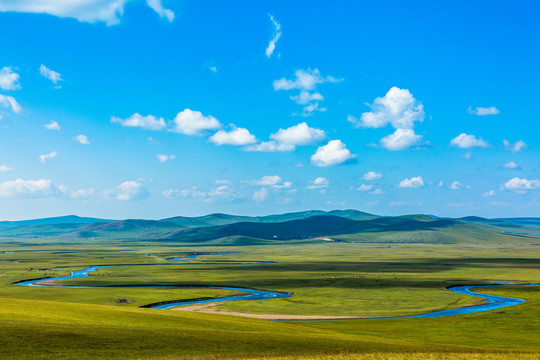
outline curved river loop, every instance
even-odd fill
[[[530,286],[539,286],[540,284],[526,284],[498,283],[489,285],[459,285],[448,287],[448,290],[456,293],[478,297],[482,299],[487,303],[466,307],[437,311],[417,315],[393,317],[380,317],[376,318],[358,317],[314,319],[310,321],[330,320],[372,320],[426,318],[443,317],[484,312],[525,303],[523,299],[514,298],[485,294],[472,291],[472,289],[481,288],[517,287]],[[238,287],[203,285],[192,286],[189,287],[232,290],[246,293],[246,295],[241,295],[213,298],[207,298],[162,302],[141,306],[145,308],[162,309],[168,309],[186,305],[190,305],[230,301],[265,300],[293,297],[293,293],[280,292]],[[71,271],[70,276],[52,277],[20,281],[13,284],[18,286],[39,287],[46,287],[54,281],[87,278],[90,272],[109,267],[180,265],[178,264],[126,264],[104,265],[94,265],[81,270]],[[166,260],[173,261],[181,261],[183,265],[194,264],[215,264],[217,263],[195,261],[191,260],[203,255],[230,255],[239,254],[235,252],[222,252],[220,253],[196,253],[181,257],[174,257]],[[89,286],[53,285],[56,287],[86,289],[107,288],[179,288],[184,286],[151,285],[129,286]],[[275,263],[265,261],[263,262],[242,262],[241,265],[265,265]],[[311,320],[287,319],[281,321],[307,321]],[[55,268],[47,270],[58,270],[62,268]]]

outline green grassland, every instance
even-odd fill
[[[293,298],[227,302],[213,309],[256,314],[271,314],[382,317],[408,315],[477,304],[481,299],[450,292],[445,287],[457,284],[488,284],[498,281],[540,283],[540,238],[499,234],[499,226],[485,223],[480,226],[459,223],[440,228],[379,230],[335,236],[347,242],[330,242],[311,239],[267,242],[244,236],[197,244],[157,239],[127,239],[7,238],[0,241],[0,346],[2,359],[211,359],[234,358],[333,359],[473,359],[540,358],[540,291],[539,287],[483,289],[483,292],[527,299],[526,303],[496,311],[442,318],[389,320],[299,321],[277,322],[224,315],[139,308],[143,305],[162,301],[225,296],[238,293],[230,290],[203,288],[196,285],[247,287],[295,293]],[[85,278],[57,282],[70,285],[123,286],[165,285],[171,288],[131,288],[75,289],[56,287],[33,288],[12,285],[18,281],[35,278],[69,275],[69,271],[103,264],[130,264],[134,266],[102,268]],[[171,262],[167,258],[205,252],[194,262]],[[215,246],[221,242],[225,244],[243,242],[244,246]],[[211,255],[219,252],[240,252],[232,255]],[[117,298],[126,298],[128,303],[118,303]],[[417,222],[431,220],[414,217]],[[263,265],[259,261],[276,262]]]

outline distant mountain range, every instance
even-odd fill
[[[164,241],[194,243],[239,244],[273,243],[287,241],[347,241],[422,242],[459,242],[469,239],[480,241],[487,241],[506,236],[501,232],[539,233],[540,218],[518,218],[488,219],[472,216],[455,219],[418,214],[392,217],[379,216],[355,210],[335,210],[331,211],[311,210],[307,211],[256,217],[231,215],[218,213],[197,217],[175,217],[158,220],[128,219],[124,220],[115,220],[69,216],[19,221],[0,221],[0,238],[15,238],[109,239],[130,239],[152,241]]]

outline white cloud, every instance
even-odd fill
[[[215,73],[217,73],[217,71],[218,71],[216,66],[211,66],[210,65],[209,70]]]
[[[44,163],[48,160],[53,158],[56,157],[57,153],[58,152],[54,151],[47,154],[45,154],[39,155],[39,160],[43,163]]]
[[[159,162],[163,163],[169,160],[175,159],[175,155],[157,154],[156,157],[157,158]]]
[[[40,0],[3,0],[0,3],[0,12],[9,12],[42,13],[62,17],[74,18],[79,21],[92,23],[103,22],[110,26],[120,23],[120,19],[124,12],[124,8],[125,4],[135,0],[50,0],[46,1]],[[147,0],[147,4],[162,17],[166,17],[171,22],[174,17],[174,13],[170,10],[162,8],[161,0]]]
[[[483,194],[484,197],[491,197],[496,195],[495,191],[494,190],[490,190]]]
[[[230,145],[241,146],[253,144],[257,142],[256,137],[252,134],[245,128],[237,128],[231,124],[232,130],[230,131],[221,130],[216,133],[209,138],[209,141],[217,145]]]
[[[357,188],[356,189],[356,190],[361,191],[368,191],[372,190],[373,186],[374,185],[362,184]]]
[[[0,172],[9,172],[14,170],[14,169],[4,164],[5,165],[0,165]]]
[[[161,0],[147,0],[147,5],[151,8],[163,18],[168,18],[166,19],[170,22],[174,21],[175,15],[173,11],[169,9],[165,9],[162,4]]]
[[[463,187],[463,183],[462,185],[459,181],[455,181],[450,185],[450,189],[455,190],[459,189]]]
[[[300,70],[295,71],[295,80],[289,80],[285,78],[280,79],[273,82],[273,87],[275,91],[282,90],[288,90],[297,89],[305,91],[309,91],[314,90],[317,85],[320,84],[329,82],[330,83],[336,83],[344,80],[342,79],[338,79],[334,77],[330,76],[322,77],[318,69],[310,70],[312,69],[304,70],[300,69]]]
[[[422,139],[422,135],[416,135],[413,129],[396,129],[394,133],[387,136],[381,139],[380,142],[383,147],[389,150],[396,151],[403,150],[415,145],[419,145]]]
[[[285,144],[279,143],[275,141],[269,141],[267,142],[261,142],[257,144],[248,146],[244,148],[245,151],[252,152],[284,152],[295,151],[295,145]]]
[[[317,149],[316,153],[311,156],[311,163],[316,166],[322,167],[326,167],[339,165],[343,163],[356,157],[347,149],[345,144],[339,140],[331,140],[327,145],[321,146]]]
[[[122,201],[140,200],[148,196],[148,193],[141,183],[137,181],[126,181],[119,185],[115,190],[110,193],[116,199]]]
[[[363,175],[362,179],[368,181],[372,181],[377,180],[382,178],[382,174],[372,171],[370,171]]]
[[[89,145],[90,143],[87,136],[82,134],[75,136],[74,139],[81,144],[85,145]]]
[[[179,197],[190,198],[205,198],[208,196],[206,192],[198,190],[199,189],[195,186],[190,189],[176,190],[178,189],[170,189],[162,192],[162,195],[169,198]]]
[[[300,113],[301,116],[306,117],[310,116],[315,112],[326,112],[327,109],[324,107],[319,107],[319,102],[314,102],[307,105],[302,109],[302,113]],[[298,114],[293,114],[296,115]]]
[[[0,197],[5,197],[9,198],[16,197],[40,197],[52,195],[58,190],[53,188],[50,180],[43,179],[37,180],[30,180],[16,179],[18,180],[7,181],[0,184]]]
[[[306,186],[307,189],[324,189],[329,187],[329,180],[323,177],[318,177],[310,182],[310,185]]]
[[[19,113],[23,110],[22,109],[21,105],[18,103],[14,97],[0,94],[0,105],[1,105],[5,108],[11,108],[12,112]]]
[[[503,165],[504,168],[513,169],[519,168],[519,165],[513,161],[511,161]]]
[[[5,90],[17,90],[21,88],[19,80],[20,78],[19,74],[15,73],[11,66],[7,66],[0,69],[0,89]]]
[[[208,131],[221,129],[222,125],[217,119],[210,115],[205,117],[201,112],[188,109],[186,109],[178,113],[174,120],[174,126],[172,131],[188,135],[202,136],[208,133]]]
[[[134,113],[134,114],[127,118],[123,119],[116,117],[111,117],[111,122],[120,124],[125,127],[137,127],[149,130],[162,130],[166,128],[166,124],[164,118],[158,118],[152,115],[143,116],[138,113]]]
[[[503,186],[503,188],[510,190],[529,190],[533,189],[540,188],[540,180],[530,180],[523,178],[522,178],[515,177],[510,180],[507,181]]]
[[[472,108],[472,106],[469,106],[468,111],[469,114],[478,115],[478,116],[495,115],[499,114],[501,112],[497,108],[493,106],[489,107],[480,107]]]
[[[272,24],[273,28],[273,33],[272,38],[269,43],[267,47],[265,52],[267,57],[271,57],[275,49],[277,41],[278,41],[282,34],[281,29],[281,24],[280,24],[274,19],[273,15],[269,14],[270,20]]]
[[[324,97],[319,93],[318,92],[310,93],[308,91],[302,90],[299,95],[291,96],[290,95],[290,99],[294,101],[298,104],[300,105],[304,105],[309,103],[313,101],[320,101],[324,100]]]
[[[384,193],[384,191],[382,189],[378,188],[370,192],[370,194],[379,195]]]
[[[503,142],[504,147],[506,151],[511,151],[509,152],[515,153],[519,152],[527,147],[527,144],[522,140],[520,140],[514,143],[509,142],[508,140],[504,139]]]
[[[258,202],[262,202],[263,201],[267,198],[268,194],[269,193],[267,188],[262,188],[259,190],[255,191],[252,198],[256,201]]]
[[[327,110],[323,107],[319,107],[319,102],[325,98],[319,93],[314,91],[317,85],[324,83],[336,83],[344,80],[330,76],[322,77],[318,69],[311,70],[311,69],[304,70],[300,69],[295,72],[295,79],[292,80],[284,78],[273,81],[273,87],[275,91],[282,90],[300,90],[299,95],[289,97],[298,104],[305,105],[301,114],[303,116],[309,116],[313,114],[314,111],[323,112]]]
[[[403,188],[419,188],[424,186],[424,182],[422,177],[420,176],[416,176],[418,177],[407,178],[402,180],[398,185],[398,187]]]
[[[294,126],[290,127],[286,129],[280,129],[275,133],[270,135],[270,139],[271,138],[275,140],[282,144],[297,146],[306,145],[312,145],[320,142],[326,138],[326,134],[324,130],[309,127],[305,121]]]
[[[80,189],[75,191],[71,191],[70,196],[71,198],[76,199],[82,199],[91,197],[95,194],[95,190],[93,188],[90,188],[86,189]]]
[[[213,201],[215,199],[232,199],[236,197],[236,193],[232,187],[228,185],[221,185],[216,188],[212,189],[208,192],[209,200]]]
[[[397,87],[392,87],[385,96],[376,98],[370,106],[373,111],[363,113],[359,120],[350,114],[347,119],[357,127],[361,127],[378,128],[383,127],[389,124],[398,129],[410,129],[414,127],[414,121],[423,122],[425,115],[422,103],[415,99],[408,89],[401,89]]]
[[[50,80],[55,86],[55,87],[59,88],[62,87],[58,85],[58,82],[63,81],[62,77],[61,79],[61,74],[46,67],[45,65],[41,64],[40,69],[40,74],[44,77]]]
[[[477,138],[473,135],[469,135],[464,133],[462,133],[451,140],[450,145],[457,147],[466,149],[478,147],[479,148],[486,148],[490,146],[488,143],[481,138]]]
[[[48,130],[60,130],[61,128],[59,124],[55,121],[53,119],[50,123],[42,125]]]
[[[282,178],[279,176],[275,175],[272,175],[268,176],[263,176],[261,179],[249,181],[249,183],[253,185],[268,186],[275,186],[282,183]]]

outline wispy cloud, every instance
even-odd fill
[[[51,153],[39,155],[39,160],[43,163],[44,163],[48,160],[53,158],[57,156],[57,152],[56,151],[52,151]]]
[[[99,22],[103,22],[110,26],[118,24],[124,12],[125,4],[135,0],[74,0],[70,1],[60,0],[49,0],[45,2],[41,0],[5,0],[0,3],[0,12],[13,12],[36,13],[48,14],[60,17],[65,17],[74,18],[82,22],[94,23]],[[162,17],[166,18],[171,22],[174,18],[174,13],[168,9],[164,9],[160,0],[147,0],[147,5]]]
[[[54,85],[54,87],[58,89],[62,87],[58,83],[64,80],[61,78],[61,74],[46,67],[45,65],[41,64],[40,69],[40,74],[44,77],[50,80]]]
[[[467,110],[469,114],[481,116],[492,115],[496,115],[500,113],[500,110],[493,106],[487,107],[477,107],[473,108],[472,106],[469,106],[468,110]]]
[[[281,28],[281,24],[277,22],[273,16],[273,15],[269,14],[269,17],[272,24],[273,29],[273,33],[272,38],[269,43],[267,47],[265,52],[267,57],[271,57],[275,49],[277,42],[281,36],[282,34]]]

